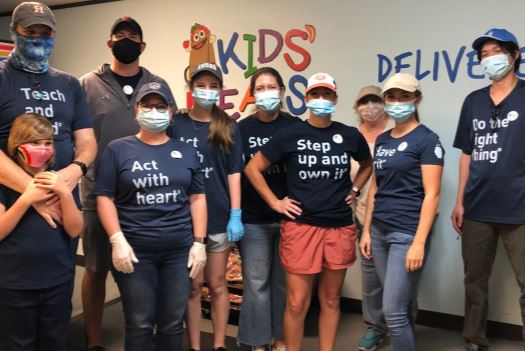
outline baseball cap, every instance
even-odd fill
[[[477,51],[479,51],[487,40],[495,40],[503,42],[512,42],[518,46],[517,38],[510,32],[505,29],[496,28],[492,28],[476,39],[472,44],[472,48]]]
[[[113,24],[111,28],[110,35],[110,36],[114,34],[119,28],[120,27],[125,25],[129,26],[132,30],[139,34],[142,39],[143,35],[142,30],[141,28],[137,21],[136,21],[132,18],[128,16],[124,16],[119,18],[113,23]]]
[[[198,74],[202,72],[208,72],[212,74],[219,79],[220,82],[223,82],[222,73],[220,69],[215,63],[211,63],[205,62],[206,63],[201,63],[196,66],[193,67],[191,73],[191,78],[193,78]]]
[[[367,96],[371,95],[376,96],[382,100],[383,98],[382,93],[381,95],[381,90],[379,87],[372,85],[368,86],[366,86],[362,88],[361,88],[356,97],[355,101],[356,103],[364,97]]]
[[[337,91],[336,89],[336,85],[335,80],[331,76],[326,73],[317,73],[313,75],[308,79],[308,81],[306,90],[306,94],[307,93],[311,90],[318,87],[325,87],[335,92]]]
[[[420,91],[420,87],[419,82],[413,75],[406,73],[397,73],[388,78],[386,81],[381,92],[383,95],[387,91],[391,89],[396,88],[406,91],[411,92]]]
[[[165,85],[161,83],[157,82],[151,82],[145,84],[141,86],[137,94],[137,102],[141,101],[145,96],[153,93],[161,96],[168,104],[173,104],[170,100],[170,93],[169,88]]]
[[[53,13],[47,5],[37,2],[23,2],[16,7],[13,12],[11,25],[20,25],[25,28],[35,24],[40,24],[45,25],[49,27],[53,30],[55,30],[55,18]]]

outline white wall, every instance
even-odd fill
[[[233,33],[238,31],[239,37],[235,51],[244,63],[247,58],[247,44],[241,37],[246,33],[257,35],[259,29],[266,28],[275,30],[283,34],[292,28],[304,29],[304,24],[312,24],[316,29],[317,37],[313,43],[307,43],[297,38],[293,40],[311,53],[311,63],[304,72],[294,72],[284,63],[282,52],[275,61],[267,64],[278,69],[287,80],[294,74],[308,76],[319,71],[326,71],[336,78],[339,91],[339,101],[336,119],[349,124],[355,124],[355,116],[352,110],[355,95],[361,86],[372,83],[378,84],[378,53],[390,58],[407,51],[421,50],[421,71],[432,69],[435,52],[439,60],[439,69],[436,81],[430,74],[421,81],[424,98],[420,111],[423,123],[439,134],[446,149],[446,162],[440,211],[433,238],[431,251],[420,289],[420,309],[463,315],[463,269],[459,242],[450,224],[449,215],[454,204],[459,152],[451,147],[461,103],[468,92],[488,84],[487,79],[473,79],[468,76],[467,56],[460,57],[456,82],[449,80],[442,51],[446,51],[453,65],[460,47],[466,46],[466,55],[473,39],[490,27],[506,27],[525,43],[525,25],[522,20],[522,0],[500,0],[497,6],[505,11],[495,14],[494,2],[483,0],[453,0],[431,1],[409,0],[388,2],[377,0],[326,1],[270,0],[259,2],[202,0],[198,2],[157,0],[143,1],[129,0],[55,11],[57,22],[57,40],[52,59],[53,66],[80,76],[103,62],[109,62],[111,55],[105,44],[111,24],[119,16],[128,15],[138,20],[144,31],[144,38],[148,45],[141,59],[144,66],[167,79],[180,106],[184,104],[184,83],[182,73],[188,62],[188,53],[182,48],[182,42],[188,39],[190,27],[196,22],[204,24],[227,45]],[[506,257],[500,248],[491,282],[490,307],[490,319],[515,324],[521,323],[518,301],[519,292]],[[242,95],[228,99],[236,104],[235,111],[248,84],[239,68],[231,62],[227,65],[231,72],[225,76],[226,88],[237,88]],[[360,299],[361,288],[359,264],[349,271],[344,288],[344,296]],[[0,38],[7,38],[8,17],[0,20]],[[402,70],[415,74],[415,54],[402,62],[412,65]],[[254,47],[254,60],[258,55],[258,37]],[[298,106],[301,102],[293,96],[293,103]],[[473,72],[480,75],[479,67],[474,67]],[[291,54],[297,61],[300,56]],[[298,90],[305,91],[298,84]]]

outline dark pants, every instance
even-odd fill
[[[462,255],[464,263],[465,307],[465,316],[463,332],[463,336],[469,341],[479,345],[489,345],[486,335],[486,328],[488,312],[488,283],[496,253],[498,238],[501,238],[513,270],[521,292],[520,301],[522,323],[525,323],[525,225],[519,225],[488,223],[467,220],[463,220]]]
[[[19,351],[66,351],[65,345],[72,307],[71,302],[73,287],[73,279],[63,284],[43,289],[33,289],[25,290],[0,288],[0,350]]]
[[[182,349],[183,331],[183,319],[190,293],[190,281],[187,265],[190,246],[159,250],[135,248],[133,249],[139,262],[134,264],[134,272],[129,274],[122,273],[111,270],[118,286],[122,301],[125,319],[125,351],[178,351]],[[154,330],[157,331],[154,338]]]

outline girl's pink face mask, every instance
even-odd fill
[[[39,168],[44,166],[54,154],[54,150],[52,146],[36,146],[28,143],[20,145],[17,149],[18,156],[22,159],[24,163],[31,167],[35,168]]]

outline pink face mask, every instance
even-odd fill
[[[43,167],[46,163],[54,154],[54,150],[52,146],[36,146],[29,144],[22,144],[17,149],[17,154],[27,165],[31,167],[38,168]]]

